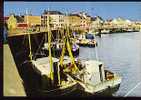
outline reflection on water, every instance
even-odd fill
[[[103,35],[101,38],[97,37],[96,38],[98,42],[98,46],[95,48],[81,47],[80,50],[80,56],[78,56],[82,59],[96,59],[96,51],[97,53],[98,59],[103,62],[106,66],[105,67],[118,74],[122,76],[122,82],[119,89],[114,95],[115,96],[125,96],[128,92],[130,93],[126,96],[141,96],[141,83],[140,85],[139,83],[141,82],[141,44],[141,33],[139,32],[130,33],[132,32],[128,33],[124,33],[112,34]],[[137,87],[135,87],[138,83],[139,84]]]

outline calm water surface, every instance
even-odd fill
[[[131,32],[129,33],[125,33],[111,34],[103,35],[101,38],[97,37],[96,38],[97,42],[98,40],[98,47],[94,48],[82,47],[80,49],[80,56],[78,56],[82,59],[97,59],[105,63],[105,67],[118,74],[122,76],[122,82],[119,89],[114,95],[115,96],[138,96],[136,97],[140,96],[141,98],[141,32],[135,32],[131,33]]]

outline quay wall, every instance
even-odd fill
[[[4,65],[3,70],[4,70],[3,74],[4,72],[3,83],[4,81],[3,86],[4,86],[3,89],[3,95],[6,96],[26,96],[26,95],[22,82],[22,80],[16,67],[15,61],[14,60],[10,49],[8,44],[4,44],[3,48],[5,49],[3,49],[4,55]]]

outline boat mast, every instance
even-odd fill
[[[66,36],[64,41],[67,46],[67,49],[69,53],[69,55],[71,59],[72,63],[74,66],[74,68],[73,73],[74,73],[79,70],[76,65],[75,62],[75,60],[72,53],[71,48],[69,41],[69,36],[70,38],[69,31],[68,27],[69,27],[68,23],[67,22],[66,29],[66,35],[65,33]],[[65,52],[65,46],[64,44],[63,48],[60,59],[60,65],[62,66],[63,65],[63,61]]]
[[[69,41],[69,30],[67,26],[67,42],[66,40],[67,44],[67,49],[69,53],[70,58],[71,58],[72,63],[74,66],[74,70],[73,71],[74,73],[79,70],[76,65],[75,62],[75,60],[72,53],[71,48]]]
[[[96,60],[99,60],[97,47],[95,45],[95,52]],[[95,34],[97,33],[94,33],[95,40],[98,44],[98,39],[97,41]]]
[[[47,21],[48,35],[48,44],[49,56],[50,68],[51,68],[50,75],[51,81],[53,85],[54,81],[54,79],[53,76],[54,78],[53,73],[53,64],[51,50],[51,31],[49,23],[50,25],[49,21],[50,23],[49,19],[50,21],[49,10],[48,8],[48,14]]]
[[[29,31],[29,26],[28,15],[28,11],[26,9],[27,19],[28,31],[27,29],[28,36],[29,48],[30,49],[29,56],[31,62],[32,59],[32,52],[31,43],[31,39]]]
[[[95,52],[96,60],[100,61],[99,60],[98,51],[95,43],[95,47],[94,50],[95,48]],[[93,33],[95,34],[93,34],[96,42],[98,43],[98,40],[96,38],[96,34],[95,36],[96,32]],[[93,8],[91,8],[91,11],[93,11]],[[92,30],[92,24],[90,29]]]

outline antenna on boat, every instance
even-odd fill
[[[29,53],[30,62],[32,59],[32,55],[33,57],[32,52],[31,43],[31,39],[29,31],[29,27],[28,14],[28,10],[26,8],[27,21],[28,30],[27,28],[28,37],[29,39],[28,38],[30,52]]]
[[[94,50],[95,48],[95,52],[96,60],[100,61],[99,60],[98,51],[95,43],[95,47]],[[95,36],[96,32],[94,32],[94,37],[96,42],[98,43],[98,40],[96,38],[96,34]],[[92,30],[92,25],[90,29]],[[93,11],[93,8],[90,9]]]
[[[97,47],[95,47],[95,52],[96,60],[100,61],[99,60],[99,59]],[[95,32],[94,34],[95,40],[98,44],[98,40],[96,39]],[[96,44],[95,43],[95,45],[96,45]]]

